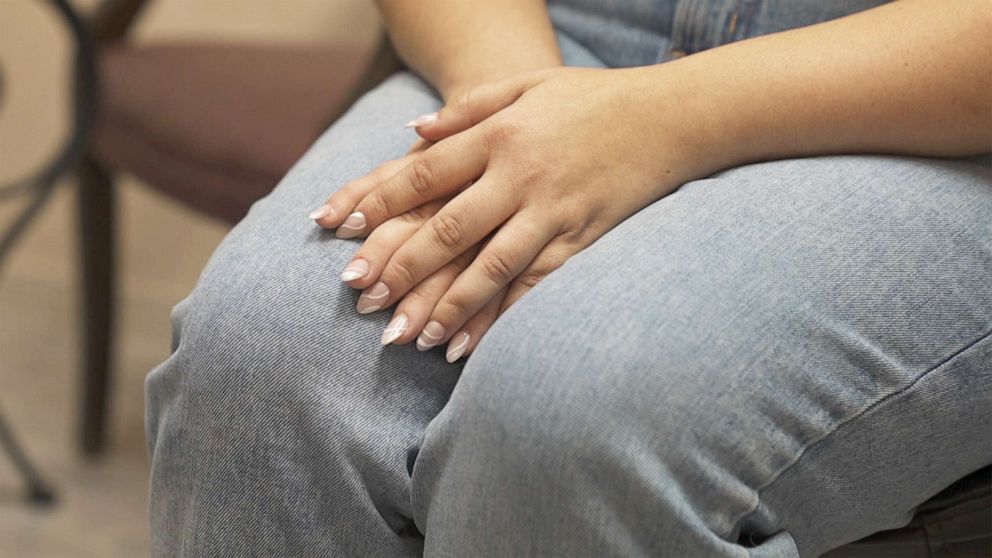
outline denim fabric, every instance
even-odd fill
[[[389,316],[356,314],[357,294],[336,278],[359,245],[317,229],[305,215],[343,183],[404,152],[414,138],[401,124],[440,105],[432,90],[411,74],[398,74],[367,95],[317,142],[270,196],[259,202],[218,248],[192,294],[174,310],[174,352],[147,380],[147,424],[150,453],[152,546],[156,556],[814,556],[878,530],[903,525],[919,504],[956,479],[992,461],[992,175],[988,159],[950,160],[867,155],[806,158],[742,166],[686,185],[628,219],[543,281],[499,319],[464,367],[445,364],[441,348],[421,354],[410,345],[380,347],[377,342]],[[613,2],[574,0],[551,7],[568,64],[631,65],[670,58],[673,45],[692,51],[722,40],[867,8],[875,2]],[[720,5],[742,10],[729,36],[712,28],[730,20]]]
[[[826,21],[884,4],[886,0],[550,0],[549,7],[555,27],[589,49],[608,66],[636,66],[662,62],[734,41]]]

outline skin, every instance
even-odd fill
[[[561,66],[562,62],[544,0],[489,0],[485,2],[452,2],[448,0],[377,0],[391,39],[406,64],[433,85],[445,100],[452,99],[479,84],[491,82],[528,71]],[[470,264],[481,243],[418,284],[398,303],[395,314],[407,317],[407,329],[393,342],[399,344],[413,341],[425,325],[434,307],[456,278]],[[368,236],[370,240],[358,251],[359,258],[369,246],[380,250],[398,246],[444,205],[423,205],[416,210],[386,221]],[[414,144],[407,157],[384,163],[365,176],[346,185],[339,191],[336,203],[349,208],[422,153],[432,142],[421,139]],[[330,203],[312,213],[322,227],[336,228],[348,214]],[[500,301],[494,301],[472,321],[487,328],[497,317]],[[371,276],[380,273],[384,260],[371,258]],[[358,289],[371,285],[363,278],[348,283]],[[514,29],[514,41],[506,41],[505,29]],[[466,354],[470,352],[478,341],[476,336]]]
[[[501,79],[522,71],[560,66],[562,61],[544,0],[492,0],[467,2],[446,0],[377,0],[394,46],[406,64],[429,82],[447,99],[472,86]],[[507,40],[506,30],[512,30],[512,40]]]
[[[386,335],[384,342],[411,342],[426,325],[430,341],[449,342],[449,361],[470,353],[495,319],[540,280],[633,213],[691,181],[728,168],[757,161],[836,153],[884,153],[936,157],[959,157],[989,152],[992,142],[992,7],[987,0],[903,0],[833,21],[730,44],[664,64],[637,68],[597,70],[554,67],[512,73],[498,81],[471,86],[455,85],[435,120],[416,129],[425,142],[415,153],[375,175],[353,181],[326,202],[335,211],[316,220],[321,227],[336,228],[357,211],[365,218],[360,227],[341,227],[347,237],[372,233],[355,257],[368,265],[366,274],[347,283],[376,298],[382,309],[399,302],[395,316],[406,315],[408,324],[399,336]],[[439,83],[462,83],[434,67],[445,59],[444,47],[433,43],[423,74]],[[491,33],[496,23],[484,18],[481,33]],[[539,33],[546,33],[546,13],[540,16]],[[358,308],[369,309],[369,296],[361,297]],[[462,60],[450,67],[472,66]]]

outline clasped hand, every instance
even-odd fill
[[[590,69],[560,68],[527,73],[468,90],[435,114],[422,116],[411,123],[422,139],[406,157],[382,165],[369,174],[347,184],[311,215],[321,227],[336,229],[338,238],[368,237],[341,276],[348,285],[362,290],[356,309],[365,314],[399,304],[382,337],[382,344],[416,342],[421,351],[448,342],[447,358],[450,363],[471,352],[496,318],[551,272],[630,215],[676,188],[686,179],[691,141],[678,132],[680,121],[673,111],[650,106],[657,87],[646,69]]]

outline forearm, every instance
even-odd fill
[[[992,10],[986,1],[904,0],[830,22],[728,45],[653,68],[662,82],[654,88],[664,94],[656,102],[681,98],[679,109],[692,132],[686,138],[709,161],[692,174],[707,173],[748,162],[827,153],[887,153],[927,156],[966,156],[992,150]]]
[[[474,0],[470,1],[432,0],[378,0],[392,41],[403,60],[439,90],[446,99],[457,91],[475,84],[500,79],[520,71],[540,69],[561,64],[561,57],[543,0]]]

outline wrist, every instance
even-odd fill
[[[665,162],[663,172],[672,171],[669,177],[681,183],[702,178],[749,161],[758,140],[744,128],[748,107],[747,101],[736,97],[731,91],[735,87],[705,67],[691,63],[687,58],[676,62],[635,69],[642,73],[645,95],[641,98],[650,99],[643,105],[651,113],[642,119],[653,128],[651,145],[662,146],[662,152],[671,153],[671,160]]]
[[[476,86],[510,77],[518,73],[562,66],[563,62],[557,52],[541,57],[533,57],[523,62],[517,63],[485,64],[475,64],[461,70],[452,68],[439,78],[435,84],[444,101],[448,102],[459,94]]]

